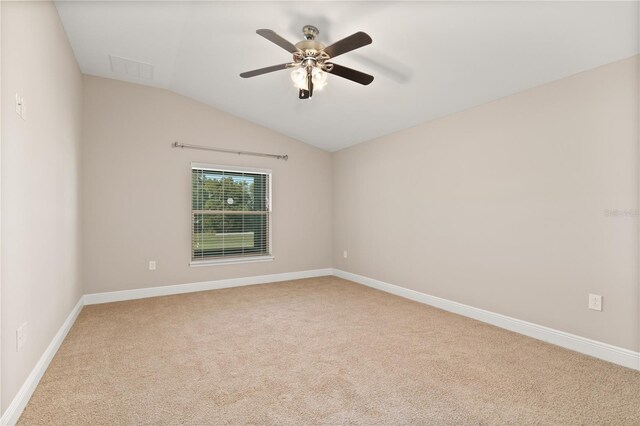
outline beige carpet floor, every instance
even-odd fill
[[[285,425],[396,424],[640,424],[640,373],[440,310],[333,277],[318,278],[85,307],[44,376],[20,420],[22,425],[177,424],[281,424]]]

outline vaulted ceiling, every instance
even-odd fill
[[[57,8],[83,73],[169,89],[326,150],[333,151],[412,126],[633,55],[638,53],[638,2],[481,2],[325,2],[163,1],[117,2],[105,1],[56,2]],[[327,87],[309,100],[300,100],[286,70],[248,79],[239,78],[239,72],[290,61],[290,54],[256,34],[254,30],[268,27],[294,43],[302,39],[301,28],[307,23],[320,28],[320,40],[327,45],[357,31],[365,31],[373,38],[373,44],[336,58],[337,63],[375,75],[372,85],[364,86],[330,75]],[[140,77],[119,72],[123,65],[116,62],[112,68],[111,55],[152,65],[140,69]]]

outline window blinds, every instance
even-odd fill
[[[260,172],[240,170],[230,170],[220,167],[207,167],[200,165],[192,165],[192,261],[212,259],[271,256],[270,241],[271,208],[270,197],[270,172]]]

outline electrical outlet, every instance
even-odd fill
[[[27,338],[27,327],[28,323],[23,323],[16,331],[16,351],[20,351],[26,342]]]
[[[346,259],[348,256],[347,250],[344,250],[343,255],[344,258]]]
[[[589,294],[589,297],[588,308],[593,310],[602,311],[602,296],[600,295],[593,294]]]
[[[149,270],[156,270],[156,261],[149,261]]]

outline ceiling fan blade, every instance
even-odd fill
[[[288,63],[283,64],[275,65],[254,70],[241,73],[240,76],[243,78],[247,78],[256,76],[276,71],[286,69],[291,65]]]
[[[363,85],[367,85],[371,83],[374,79],[374,77],[368,74],[346,67],[333,63],[332,62],[333,67],[332,67],[331,71],[327,71],[330,73],[358,83]]]
[[[291,53],[295,53],[299,51],[299,50],[296,46],[279,35],[273,31],[268,29],[259,29],[255,32],[258,34],[277,45],[290,52]]]
[[[324,49],[324,52],[328,54],[332,58],[345,53],[367,45],[372,43],[372,40],[370,36],[363,32],[358,32],[332,44]]]

